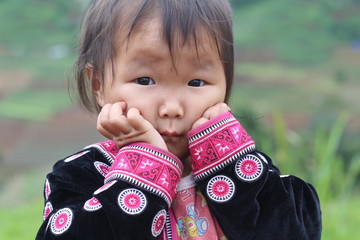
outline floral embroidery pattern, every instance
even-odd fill
[[[44,208],[43,216],[43,220],[46,220],[47,218],[53,210],[52,204],[49,202],[47,202]]]
[[[45,200],[49,200],[48,199],[51,193],[51,189],[50,184],[48,179],[46,179],[45,182],[44,190]]]
[[[118,197],[118,203],[121,209],[126,213],[132,215],[138,214],[142,212],[145,208],[147,204],[147,200],[144,194],[140,190],[133,188],[129,188],[131,189],[126,189],[121,192]]]
[[[159,211],[155,217],[154,217],[152,225],[152,235],[155,237],[159,236],[164,227],[164,226],[166,222],[166,212],[163,208],[163,210]]]
[[[84,151],[73,155],[65,159],[64,162],[70,162],[84,155],[90,151],[88,150],[89,151]]]
[[[195,129],[189,133],[189,146],[192,159],[192,166],[194,173],[194,177],[198,180],[202,179],[211,174],[235,161],[238,157],[255,149],[255,143],[243,128],[237,120],[233,117],[231,113],[225,113],[220,115],[218,119],[210,120],[207,127],[203,127],[203,129]]]
[[[94,197],[86,201],[84,205],[84,209],[87,211],[95,211],[101,208],[102,206],[98,199]]]
[[[106,164],[102,162],[96,161],[95,160],[94,165],[95,167],[100,174],[104,177],[106,176],[109,171],[110,167]]]
[[[109,182],[105,184],[94,192],[95,195],[100,193],[108,189],[112,186],[118,181],[116,180]]]
[[[233,196],[235,192],[235,186],[233,181],[229,178],[223,175],[219,175],[214,177],[208,182],[207,189],[207,194],[210,199],[216,202],[225,202],[231,199]]]
[[[235,171],[238,178],[243,181],[247,182],[251,182],[256,180],[262,175],[263,171],[263,165],[260,159],[254,155],[250,154],[248,154],[237,161],[235,165]]]
[[[119,153],[107,176],[106,175],[105,182],[115,179],[121,179],[136,185],[158,195],[164,199],[169,205],[175,195],[176,187],[179,181],[182,169],[182,163],[174,156],[168,156],[163,153],[155,151],[148,146],[138,145],[128,145],[127,147],[123,147]]]
[[[50,224],[51,231],[53,234],[58,235],[63,233],[67,230],[68,230],[71,225],[73,218],[73,214],[70,208],[63,208],[55,213],[51,220],[51,226]]]

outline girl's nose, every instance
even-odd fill
[[[184,114],[184,110],[182,105],[179,100],[175,99],[164,99],[164,103],[160,106],[159,111],[159,113],[160,117],[165,118],[182,118]]]

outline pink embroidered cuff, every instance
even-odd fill
[[[121,179],[147,190],[161,197],[170,205],[176,193],[176,187],[180,179],[183,170],[183,166],[180,160],[176,156],[169,152],[167,152],[150,144],[139,142],[122,147],[117,156],[108,173],[105,178],[105,184],[115,179]]]
[[[232,163],[242,155],[255,150],[255,143],[240,124],[233,116],[230,112],[220,114],[220,115],[195,128],[188,132],[189,147],[192,161],[192,166],[195,179],[198,180],[202,179],[214,172],[219,170]]]

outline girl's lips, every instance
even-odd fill
[[[175,132],[165,131],[160,134],[164,137],[180,137],[183,135],[176,133],[178,132]]]

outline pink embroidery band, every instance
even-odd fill
[[[126,146],[121,149],[109,171],[105,178],[105,183],[109,182],[115,179],[121,179],[154,193],[161,197],[170,205],[176,193],[176,187],[180,179],[183,168],[181,161],[174,155],[169,152],[166,152],[149,144],[143,143],[135,143]]]
[[[86,147],[85,148],[85,149],[92,148],[92,147],[98,149],[106,158],[111,164],[113,163],[120,149],[119,148],[116,144],[116,143],[110,140],[108,141],[102,142],[90,145]]]
[[[192,160],[192,166],[195,179],[199,180],[211,174],[212,173],[221,169],[235,161],[241,156],[255,150],[255,143],[240,124],[233,116],[230,112],[226,112],[191,130],[188,134],[190,152]]]

